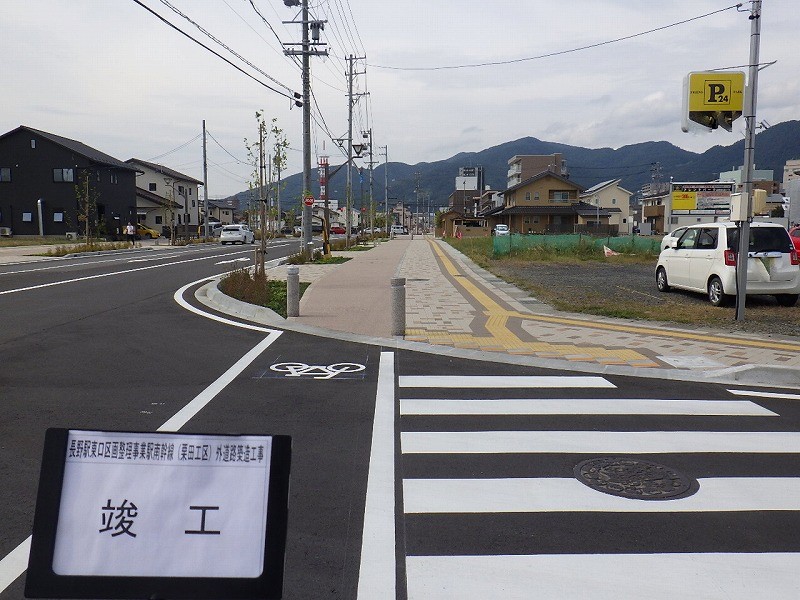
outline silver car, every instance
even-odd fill
[[[246,225],[237,224],[239,225],[225,225],[220,232],[219,236],[221,244],[232,243],[239,243],[244,244],[246,243],[253,244],[255,240],[254,232]]]

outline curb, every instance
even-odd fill
[[[750,365],[713,371],[693,371],[678,369],[642,368],[526,357],[432,345],[420,342],[407,341],[401,338],[385,338],[366,336],[306,325],[285,319],[270,309],[247,304],[224,294],[217,289],[218,278],[197,289],[195,296],[198,301],[213,309],[269,326],[285,330],[344,341],[465,359],[550,369],[566,370],[603,375],[615,375],[653,379],[729,385],[751,385],[761,387],[786,387],[800,389],[800,371],[790,367],[777,367],[769,365]]]

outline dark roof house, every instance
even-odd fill
[[[88,190],[91,201],[88,219],[92,234],[112,238],[121,233],[121,228],[129,221],[136,222],[136,178],[137,168],[87,145],[82,142],[25,126],[21,126],[0,136],[0,226],[10,227],[15,235],[65,235],[68,231],[84,232],[86,223],[82,220],[78,197],[78,191]]]

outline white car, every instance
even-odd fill
[[[254,232],[246,225],[226,225],[221,230],[219,234],[220,244],[233,243],[239,243],[243,244],[248,243],[253,244],[255,240]]]
[[[669,247],[670,240],[673,239],[677,240],[684,232],[687,228],[685,225],[684,227],[680,227],[665,235],[662,239],[660,247],[662,251]]]
[[[709,301],[716,306],[726,305],[736,293],[736,277],[739,231],[734,222],[719,222],[688,226],[679,239],[671,239],[668,247],[660,253],[655,273],[657,289],[662,292],[668,292],[673,287],[707,294]],[[773,295],[781,306],[794,306],[800,295],[800,259],[785,228],[774,223],[751,223],[748,250],[746,294],[751,295]]]
[[[510,235],[510,231],[508,225],[502,224],[498,224],[493,228],[492,235],[499,236],[505,236]]]
[[[396,224],[391,226],[390,234],[395,235],[407,234],[408,232],[407,228],[406,228],[401,225]]]

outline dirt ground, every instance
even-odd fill
[[[628,318],[662,321],[674,324],[704,326],[731,332],[744,332],[785,336],[800,336],[800,304],[790,308],[778,306],[773,296],[749,296],[745,305],[744,322],[736,322],[734,306],[719,308],[711,306],[704,295],[674,290],[669,293],[662,293],[657,290],[654,275],[655,263],[596,261],[577,261],[573,263],[543,263],[509,259],[491,260],[488,268],[499,276],[530,292],[535,297],[562,310]]]

